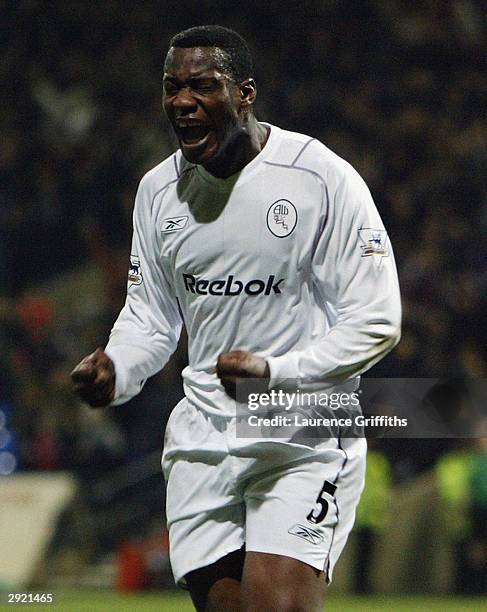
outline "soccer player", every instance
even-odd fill
[[[134,212],[134,231],[126,303],[113,328],[108,345],[85,358],[72,373],[75,389],[92,407],[123,403],[139,392],[146,379],[160,370],[175,349],[184,322],[189,336],[189,365],[183,372],[185,397],[174,409],[167,424],[162,465],[167,484],[167,511],[173,572],[177,583],[187,585],[197,610],[321,611],[326,587],[350,531],[363,484],[366,444],[362,438],[330,437],[311,442],[279,438],[248,438],[236,436],[236,387],[247,378],[261,379],[269,391],[288,384],[295,389],[357,390],[358,376],[382,358],[399,341],[400,299],[394,260],[387,235],[366,185],[354,169],[317,140],[258,121],[253,112],[256,90],[249,47],[236,32],[217,26],[203,26],[181,32],[172,39],[163,70],[163,105],[181,149],[143,176],[137,193]]]

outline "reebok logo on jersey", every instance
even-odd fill
[[[173,217],[164,219],[161,225],[161,232],[166,233],[182,230],[186,225],[188,221],[188,216],[182,216],[178,217]]]
[[[298,536],[310,542],[315,545],[317,545],[323,541],[323,536],[317,531],[308,527],[304,526],[300,524],[296,524],[288,530],[289,534]]]
[[[280,294],[282,293],[280,286],[285,280],[282,278],[276,281],[275,275],[270,275],[267,280],[253,279],[244,284],[244,282],[234,278],[231,274],[225,279],[210,280],[204,279],[198,279],[194,276],[190,274],[183,274],[186,291],[195,294],[204,295],[236,296],[243,293],[249,296]]]

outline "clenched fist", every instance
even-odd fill
[[[83,401],[94,407],[104,407],[111,403],[114,397],[115,385],[115,371],[113,363],[106,353],[99,347],[95,352],[84,358],[74,369],[71,373],[71,378],[74,390]]]
[[[247,351],[236,350],[219,355],[217,362],[216,372],[227,394],[234,399],[237,399],[237,389],[239,396],[239,401],[243,400],[246,394],[253,392],[262,392],[267,390],[270,376],[270,372],[269,367],[265,359]]]

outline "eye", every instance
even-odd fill
[[[218,83],[211,79],[206,79],[204,80],[197,80],[190,82],[191,89],[195,92],[206,94],[204,93],[210,93],[216,90],[218,86]]]
[[[176,85],[172,82],[168,81],[164,81],[166,82],[163,82],[163,90],[165,95],[168,96],[172,96],[176,94],[178,89]]]

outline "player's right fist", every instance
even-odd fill
[[[86,357],[75,367],[71,373],[71,378],[73,385],[73,390],[81,399],[92,407],[102,407],[106,406],[112,402],[114,398],[115,384],[115,369],[112,361],[101,348],[97,348],[96,351]]]

